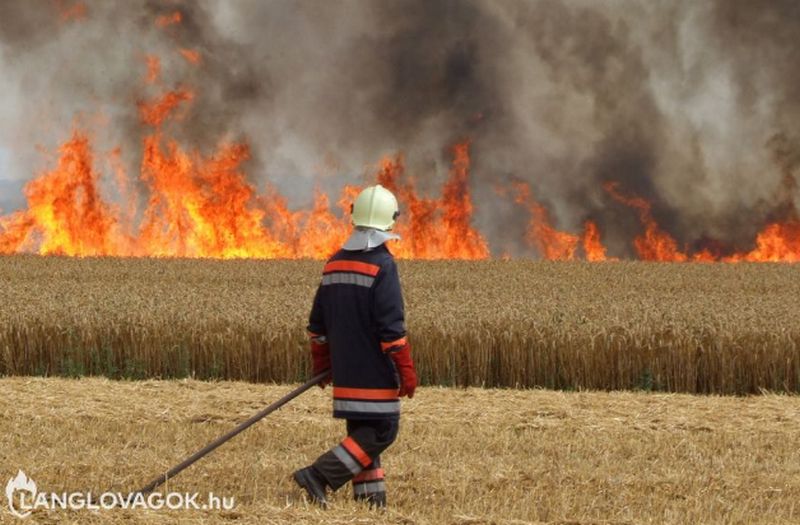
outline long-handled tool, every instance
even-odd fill
[[[331,371],[327,370],[315,376],[299,387],[268,406],[227,433],[219,437],[164,473],[155,478],[136,492],[143,494],[150,493],[156,488],[220,446],[257,422],[328,377]]]

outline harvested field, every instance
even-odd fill
[[[735,394],[800,390],[800,266],[779,264],[564,263],[527,261],[400,261],[410,337],[424,384],[592,389],[637,389],[680,392]],[[0,375],[103,375],[114,378],[188,377],[267,381],[297,381],[307,375],[306,318],[323,263],[316,261],[90,259],[26,256],[0,256]]]
[[[800,397],[786,396],[724,397],[642,393],[595,393],[422,387],[412,401],[406,401],[399,439],[384,457],[391,508],[376,521],[402,524],[635,523],[796,523],[800,521]],[[5,480],[21,469],[44,491],[132,490],[292,388],[236,382],[164,381],[119,382],[100,379],[7,378],[0,380],[0,474]],[[289,479],[290,473],[342,438],[343,423],[330,418],[328,392],[313,389],[172,480],[171,490],[235,496],[238,505],[231,511],[130,511],[36,511],[30,523],[119,523],[135,521],[159,523],[371,523],[377,515],[349,501],[349,486],[336,494],[331,511],[323,512],[305,504]],[[11,521],[3,509],[0,519]]]

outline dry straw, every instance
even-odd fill
[[[553,524],[800,524],[800,484],[798,480],[800,420],[800,398],[792,396],[719,397],[666,394],[564,392],[421,387],[413,400],[404,402],[399,440],[383,455],[390,507],[386,513],[374,513],[350,501],[350,486],[338,491],[328,512],[304,504],[290,474],[344,437],[344,423],[331,418],[330,389],[309,391],[171,480],[168,490],[217,494],[237,498],[234,511],[38,511],[26,522],[92,524],[122,523],[351,524],[445,525],[546,523]],[[0,380],[0,413],[8,431],[0,432],[0,475],[4,481],[22,468],[44,491],[130,491],[282,395],[293,387],[229,382],[173,381],[111,381],[100,379],[7,378]],[[18,523],[1,508],[0,523]]]

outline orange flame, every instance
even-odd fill
[[[151,129],[144,138],[139,184],[145,191],[143,208],[139,209],[139,197],[121,162],[118,148],[109,157],[120,205],[109,205],[103,198],[89,137],[78,130],[60,148],[57,164],[24,186],[28,209],[0,217],[0,253],[34,252],[75,256],[168,256],[228,258],[325,258],[338,249],[351,232],[348,210],[360,188],[345,185],[337,204],[343,213],[332,212],[328,196],[317,189],[310,210],[290,210],[284,197],[273,188],[259,196],[242,169],[250,155],[247,145],[223,142],[210,154],[186,150],[164,133],[165,122],[178,119],[196,97],[191,89],[180,87],[138,103],[140,120]],[[470,190],[470,143],[466,140],[452,147],[452,163],[439,198],[419,194],[413,177],[407,176],[402,155],[381,159],[372,177],[396,194],[403,210],[395,229],[404,239],[391,247],[398,257],[429,259],[447,258],[478,259],[490,257],[487,241],[473,225],[474,207]],[[645,230],[632,241],[640,259],[651,261],[765,261],[800,262],[800,222],[794,213],[789,220],[767,224],[757,236],[753,250],[722,257],[722,248],[711,244],[691,255],[678,249],[677,241],[659,227],[653,216],[651,203],[641,197],[624,195],[612,181],[603,186],[613,199],[635,210]],[[582,235],[561,231],[553,226],[547,209],[534,199],[529,185],[513,183],[513,201],[527,209],[530,215],[525,238],[547,260],[573,260],[582,256],[589,261],[617,260],[606,255],[599,228],[592,220],[584,222]],[[145,80],[148,85],[157,85],[161,66],[158,57],[146,56],[147,69]],[[161,27],[181,22],[181,13],[177,12],[157,18],[156,24]],[[192,50],[179,50],[190,63],[201,57]]]
[[[660,229],[651,212],[651,203],[641,197],[635,196],[629,197],[620,193],[617,182],[608,182],[604,184],[604,189],[617,201],[636,210],[640,220],[645,229],[644,233],[634,238],[634,246],[640,259],[647,261],[661,261],[682,262],[688,259],[686,254],[678,250],[676,241],[667,233]]]
[[[97,185],[98,177],[92,166],[93,161],[88,139],[85,135],[77,132],[60,149],[61,156],[56,167],[28,183],[24,190],[28,203],[28,209],[0,222],[3,232],[0,238],[0,252],[18,251],[37,238],[39,254],[48,254],[92,256],[116,254],[115,247],[123,244],[116,227],[117,221],[114,210],[102,201]]]
[[[169,14],[161,15],[157,17],[155,21],[155,25],[160,28],[164,28],[171,25],[180,24],[182,21],[182,15],[178,10]]]
[[[78,131],[61,149],[57,167],[26,185],[28,210],[0,218],[0,252],[36,251],[41,254],[242,258],[326,258],[339,248],[352,230],[347,216],[339,216],[330,210],[328,196],[318,190],[311,210],[290,211],[284,198],[273,190],[260,197],[245,176],[241,166],[250,157],[247,145],[222,143],[212,156],[187,151],[164,134],[164,123],[177,118],[176,109],[195,98],[191,90],[180,88],[137,104],[142,122],[155,129],[144,137],[140,179],[148,195],[143,211],[137,214],[137,201],[119,158],[119,149],[112,151],[110,161],[123,205],[115,208],[103,202],[88,137]],[[454,162],[440,199],[419,197],[413,188],[413,182],[401,183],[402,160],[384,160],[374,178],[399,190],[401,200],[407,198],[411,208],[410,217],[399,222],[398,229],[408,236],[408,243],[397,246],[398,257],[477,258],[490,255],[485,239],[470,225],[473,209],[468,187],[469,152],[467,143],[454,146]],[[346,212],[360,189],[346,185],[338,204]],[[142,216],[137,226],[133,226],[136,216]]]
[[[547,210],[540,204],[533,199],[530,187],[527,183],[517,182],[512,185],[515,191],[514,201],[527,208],[531,216],[526,235],[527,241],[536,248],[542,258],[549,260],[573,260],[579,241],[579,236],[556,230],[550,222]]]
[[[0,217],[0,254],[11,254],[21,252],[28,249],[27,242],[31,231],[34,225],[33,220],[29,214],[25,212],[16,212],[6,217]]]
[[[609,260],[606,255],[606,249],[601,243],[599,230],[596,224],[591,220],[587,220],[584,224],[584,231],[582,243],[586,260],[592,262],[600,262]]]
[[[528,210],[530,218],[526,233],[526,240],[528,244],[534,247],[543,259],[557,261],[575,260],[579,244],[583,247],[585,259],[589,261],[602,261],[609,260],[605,255],[606,250],[600,240],[600,233],[595,223],[591,221],[585,221],[583,236],[557,230],[551,223],[548,212],[545,207],[534,199],[529,184],[522,182],[514,182],[512,186],[514,193],[514,201]],[[498,188],[501,195],[506,192],[503,188]]]
[[[454,145],[453,150],[454,157],[449,179],[445,185],[441,203],[444,215],[443,220],[445,229],[444,234],[444,251],[441,255],[450,258],[481,259],[489,256],[488,246],[484,238],[470,225],[473,213],[473,206],[469,186],[469,168],[470,164],[469,149],[469,141]]]
[[[188,62],[194,65],[199,65],[202,60],[202,57],[200,52],[196,50],[190,49],[180,48],[179,52],[184,59]]]
[[[154,55],[146,55],[145,60],[147,68],[147,73],[144,81],[148,84],[153,84],[157,82],[160,75],[161,67],[160,59]]]
[[[413,179],[409,179],[404,185],[398,182],[403,177],[405,170],[402,157],[384,158],[378,167],[377,182],[396,194],[405,209],[398,220],[395,230],[404,240],[394,250],[400,258],[434,259],[444,258],[477,259],[489,258],[490,254],[486,240],[471,224],[473,208],[469,187],[469,142],[454,145],[452,152],[454,156],[449,177],[444,186],[442,195],[439,199],[420,197],[416,191]]]
[[[147,102],[139,102],[140,117],[143,122],[154,127],[158,127],[169,117],[171,112],[183,102],[189,102],[193,100],[194,94],[190,91],[186,89],[180,89],[168,92],[162,96]]]
[[[756,239],[756,246],[751,252],[736,254],[723,260],[730,262],[746,261],[755,262],[800,262],[800,220],[793,218],[783,223],[771,223],[764,227]]]
[[[64,23],[86,19],[88,12],[88,8],[84,2],[76,2],[70,5],[62,0],[58,0],[57,5],[59,13],[60,22]]]

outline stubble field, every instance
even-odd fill
[[[384,456],[390,508],[378,514],[350,501],[349,487],[342,488],[326,513],[306,504],[290,479],[290,473],[342,438],[343,424],[331,418],[329,392],[313,389],[221,448],[173,480],[168,489],[236,497],[236,507],[230,511],[57,511],[37,510],[27,523],[291,523],[504,524],[535,523],[585,524],[630,523],[800,523],[800,399],[793,396],[716,397],[667,394],[565,392],[422,387],[413,400],[405,401],[399,439]],[[0,474],[4,481],[21,469],[44,491],[129,491],[137,487],[291,389],[292,385],[257,385],[239,382],[163,381],[112,381],[101,379],[8,378],[0,380]],[[15,521],[2,509],[0,521]]]

